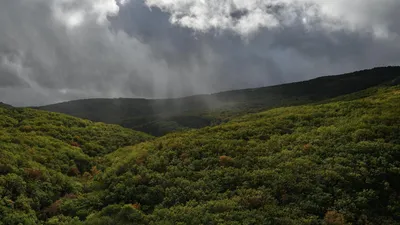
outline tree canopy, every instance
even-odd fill
[[[334,98],[322,103],[314,103],[298,106],[283,107],[237,117],[219,125],[173,133],[157,138],[115,125],[97,123],[60,114],[31,109],[0,107],[0,225],[29,224],[53,225],[58,224],[88,225],[129,224],[277,224],[322,224],[333,225],[356,224],[400,224],[400,86],[381,85],[359,92]]]

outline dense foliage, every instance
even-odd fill
[[[354,93],[329,99],[322,97],[307,105],[277,108],[257,113],[231,118],[237,111],[227,111],[216,116],[230,119],[227,123],[215,126],[169,134],[155,139],[149,135],[114,125],[93,122],[60,114],[31,109],[18,109],[2,104],[0,108],[0,225],[38,224],[47,225],[86,225],[143,224],[147,225],[166,224],[294,224],[318,224],[333,225],[356,224],[400,224],[400,100],[400,86],[381,85]],[[197,123],[196,118],[185,115],[185,123]],[[398,79],[387,84],[396,85]]]
[[[387,67],[361,71],[343,75],[323,77],[307,81],[270,87],[232,91],[209,95],[204,95],[175,99],[156,100],[134,99],[101,99],[81,100],[40,107],[42,109],[56,112],[60,112],[79,117],[102,122],[117,124],[158,136],[174,131],[185,130],[189,128],[199,128],[211,125],[219,124],[239,115],[263,111],[274,107],[298,105],[325,100],[342,95],[357,92],[392,80],[397,77],[400,72],[400,67]]]
[[[77,225],[148,224],[323,224],[331,225],[352,224],[400,224],[400,101],[400,86],[375,88],[335,99],[328,103],[281,108],[237,118],[222,125],[166,135],[157,139],[128,147],[122,147],[96,160],[91,160],[80,148],[64,145],[65,140],[55,139],[45,133],[41,136],[21,131],[12,118],[2,120],[7,125],[2,125],[2,138],[6,156],[1,156],[3,167],[0,178],[0,191],[2,198],[0,217],[3,224],[73,224]],[[70,167],[88,171],[84,174],[71,172]],[[80,168],[77,162],[89,162],[88,169]],[[19,135],[24,136],[19,144],[12,141]],[[40,157],[51,157],[51,162]],[[43,136],[51,139],[50,144]],[[75,120],[84,123],[89,121]]]
[[[60,206],[60,213],[87,219],[86,224],[112,224],[115,220],[122,224],[324,224],[400,224],[400,107],[400,86],[378,89],[346,97],[353,100],[344,100],[326,104],[283,108],[276,109],[239,118],[224,125],[170,135],[129,148],[123,148],[111,154],[112,166],[97,178],[99,185],[95,192],[101,204],[96,206],[88,203],[87,196],[77,200],[69,200]],[[87,209],[86,213],[78,214],[72,209],[83,207]],[[372,93],[366,98],[365,93]]]
[[[120,127],[116,125],[108,125],[101,123],[96,123],[56,113],[52,113],[29,109],[16,109],[5,105],[0,107],[0,224],[8,225],[27,224],[38,224],[50,217],[61,198],[70,198],[84,192],[88,182],[86,180],[93,176],[97,170],[96,164],[98,156],[114,151],[122,146],[133,145],[140,142],[152,139],[149,135]]]

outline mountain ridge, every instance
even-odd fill
[[[34,108],[50,111],[59,112],[95,121],[118,124],[124,127],[145,132],[156,136],[160,136],[171,132],[194,128],[198,128],[222,123],[231,118],[251,112],[259,112],[270,108],[288,105],[298,105],[320,101],[363,90],[384,83],[389,83],[400,75],[400,67],[381,67],[372,69],[358,71],[351,73],[321,77],[305,81],[259,88],[236,90],[206,95],[198,95],[172,99],[132,99],[128,98],[108,99],[95,99],[77,100]]]
[[[48,104],[37,106],[32,106],[29,108],[38,108],[52,106],[62,104],[82,101],[95,100],[145,100],[149,101],[158,100],[176,100],[190,98],[200,97],[204,96],[221,95],[233,92],[248,91],[254,91],[260,89],[271,88],[275,88],[288,85],[293,85],[323,79],[331,78],[335,78],[343,76],[348,76],[352,74],[365,72],[384,69],[399,69],[400,71],[400,66],[388,66],[384,67],[376,67],[368,69],[358,70],[353,72],[349,72],[340,74],[328,75],[318,77],[301,81],[291,82],[273,85],[251,88],[236,89],[221,91],[213,93],[207,94],[198,94],[180,97],[164,98],[156,98],[134,97],[130,98],[130,97],[103,98],[84,98],[60,102],[56,103]],[[398,75],[398,76],[400,80],[400,75]],[[396,76],[393,77],[396,78]]]

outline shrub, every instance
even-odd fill
[[[31,179],[37,180],[42,178],[43,176],[42,171],[38,169],[25,168],[24,171],[27,176]]]
[[[231,166],[235,163],[234,162],[233,158],[223,155],[225,156],[221,156],[220,155],[219,160],[221,166]]]
[[[329,211],[325,214],[324,221],[326,225],[343,225],[345,224],[345,220],[344,215],[336,211]]]
[[[76,142],[71,142],[71,146],[76,147],[80,147],[80,144]]]
[[[76,176],[80,175],[80,172],[78,168],[76,167],[71,167],[68,172],[67,175],[72,176]]]

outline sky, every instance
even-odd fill
[[[400,13],[400,1],[394,0],[207,0],[12,0],[0,0],[0,101],[17,106],[36,106],[77,99],[130,97],[161,98],[220,92],[226,90],[266,86],[310,79],[320,76],[338,74],[379,66],[400,65]]]

